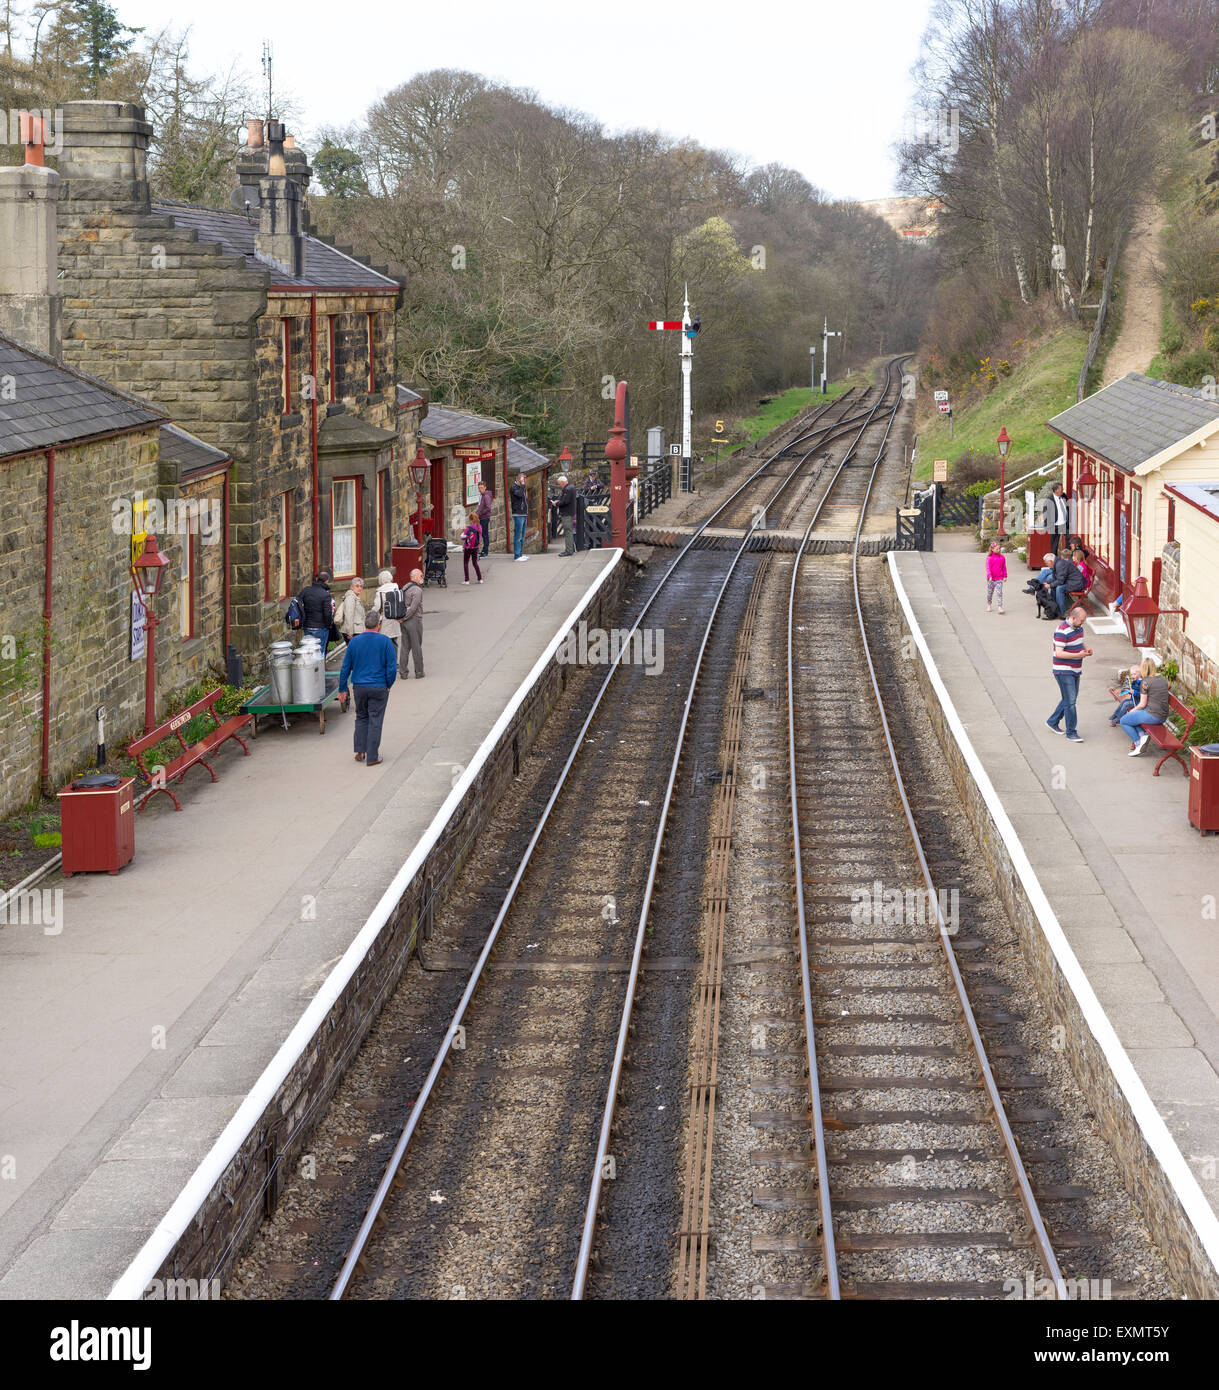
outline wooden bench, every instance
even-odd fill
[[[1167,723],[1142,725],[1143,729],[1149,737],[1164,753],[1155,766],[1152,776],[1158,776],[1162,764],[1172,758],[1180,763],[1184,775],[1189,776],[1189,768],[1184,753],[1188,736],[1196,719],[1196,711],[1188,708],[1170,691],[1170,715],[1175,713],[1183,722],[1182,732],[1179,737]],[[1115,701],[1130,693],[1119,688],[1109,688]]]
[[[139,802],[138,811],[142,812],[153,795],[162,791],[169,795],[177,811],[182,807],[168,784],[175,781],[181,783],[187,770],[199,763],[207,769],[213,782],[219,780],[206,757],[227,740],[233,739],[240,744],[248,757],[250,750],[238,731],[251,722],[252,715],[241,714],[222,720],[214,707],[223,692],[218,688],[129,745],[127,750],[135,759],[149,785]],[[176,737],[183,751],[164,766],[157,765],[150,771],[144,760],[145,753],[172,734]],[[188,746],[181,731],[199,714],[209,715],[214,725],[197,743]]]

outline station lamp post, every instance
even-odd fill
[[[998,536],[1002,539],[1005,535],[1005,464],[1011,441],[1005,427],[1001,427],[997,441],[1000,457],[999,502],[999,513]]]
[[[429,472],[429,464],[420,444],[417,449],[417,454],[410,466],[411,477],[417,491],[417,541],[420,547],[424,546],[423,518],[423,495]]]
[[[145,733],[150,733],[155,727],[156,692],[155,687],[155,629],[159,622],[154,609],[154,601],[161,588],[165,572],[171,562],[159,548],[155,536],[150,534],[146,537],[141,554],[131,564],[132,581],[145,612],[146,651],[145,716]]]

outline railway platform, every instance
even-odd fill
[[[361,929],[402,865],[434,827],[461,770],[475,761],[562,632],[612,576],[620,552],[605,549],[565,559],[554,551],[522,566],[492,557],[484,586],[428,588],[425,600],[425,681],[397,681],[388,704],[379,769],[352,760],[352,714],[334,716],[323,738],[309,719],[288,731],[265,724],[250,757],[222,756],[219,784],[186,781],[181,814],[154,804],[138,823],[136,859],[120,874],[44,880],[40,888],[62,891],[62,931],[50,935],[31,925],[0,931],[0,1156],[9,1158],[0,1187],[0,1298],[103,1298],[159,1222]]]
[[[984,558],[967,538],[937,536],[935,553],[902,552],[894,557],[903,587],[949,695],[1096,996],[1212,1210],[1219,1212],[1219,930],[1214,914],[1219,892],[1219,851],[1187,823],[1187,781],[1171,763],[1153,778],[1151,757],[1129,758],[1129,742],[1108,724],[1114,671],[1133,660],[1126,636],[1091,633],[1078,704],[1081,744],[1072,746],[1045,726],[1057,697],[1049,666],[1051,624],[1035,621],[1020,578],[1009,582],[1005,615],[985,612]]]

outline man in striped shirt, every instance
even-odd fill
[[[1072,606],[1053,634],[1052,671],[1060,693],[1060,701],[1047,721],[1047,726],[1056,733],[1064,734],[1069,742],[1078,743],[1083,741],[1076,729],[1076,704],[1083,659],[1092,655],[1092,650],[1084,645],[1083,625],[1086,619],[1086,610],[1080,605]],[[1065,713],[1066,723],[1065,732],[1060,723]]]

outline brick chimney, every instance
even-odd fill
[[[57,275],[57,204],[61,179],[56,172],[42,166],[42,122],[27,133],[26,165],[0,168],[0,335],[58,361],[62,355],[61,306]]]
[[[303,277],[305,257],[303,198],[300,186],[287,176],[283,144],[285,133],[282,122],[272,120],[267,123],[268,160],[266,176],[259,181],[259,229],[255,239],[255,255],[258,260],[293,277]]]
[[[152,130],[143,107],[130,103],[108,101],[70,101],[64,106],[63,147],[59,157],[59,170],[64,182],[64,201],[95,203],[105,210],[147,212],[150,204],[147,176],[147,149]]]

